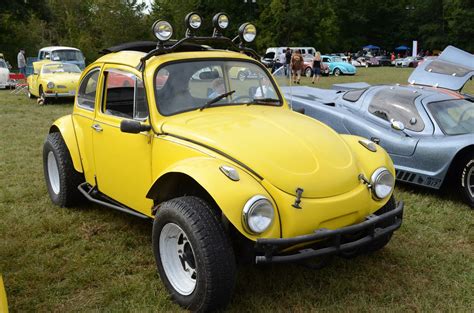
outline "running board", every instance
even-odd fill
[[[115,204],[101,200],[97,199],[98,198],[93,197],[92,193],[94,192],[100,196],[100,192],[95,188],[97,187],[91,187],[86,181],[78,186],[78,190],[90,201],[116,210],[136,216],[141,218],[148,219],[149,217],[141,213],[135,211],[124,206]],[[86,187],[89,190],[85,190]]]

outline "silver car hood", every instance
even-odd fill
[[[474,74],[474,55],[453,46],[448,46],[437,59],[425,61],[413,71],[408,80],[410,84],[422,85],[445,88],[452,90],[459,91]]]

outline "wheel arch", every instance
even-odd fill
[[[455,175],[461,160],[467,155],[470,153],[474,153],[474,144],[471,144],[457,151],[450,164],[442,186],[446,186],[453,182]]]
[[[77,143],[77,140],[75,134],[74,126],[71,115],[66,115],[56,120],[50,128],[48,133],[56,133],[56,132],[60,133],[68,149],[71,158],[73,163],[74,169],[78,172],[83,173],[83,169],[80,154]]]
[[[196,157],[179,162],[167,169],[156,179],[147,193],[146,197],[153,200],[156,206],[159,210],[159,204],[170,199],[187,195],[192,195],[201,197],[217,210],[218,215],[222,215],[222,220],[228,222],[243,235],[252,240],[256,240],[257,237],[271,237],[276,238],[280,237],[280,226],[278,209],[274,201],[271,196],[255,178],[235,165],[212,158],[204,157]],[[242,210],[248,200],[258,194],[263,195],[273,203],[275,210],[275,218],[271,228],[259,236],[256,236],[245,231],[242,222]],[[218,168],[222,165],[230,166],[237,170],[240,179],[237,182],[230,179]]]

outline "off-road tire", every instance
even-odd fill
[[[459,163],[458,169],[456,173],[456,187],[459,186],[461,190],[462,195],[467,204],[472,208],[474,208],[474,152],[472,152],[464,156]]]
[[[339,76],[342,75],[342,71],[338,68],[335,68],[333,72],[334,77],[335,76]]]
[[[82,173],[77,172],[74,168],[69,151],[60,133],[58,132],[48,134],[43,147],[43,163],[45,180],[50,197],[53,203],[61,207],[68,207],[79,202],[83,197],[77,188],[79,184],[84,181],[84,177]],[[53,157],[57,167],[57,182],[59,182],[59,191],[56,184],[54,188],[50,176],[50,166],[55,166],[48,161],[49,157]]]
[[[229,302],[233,292],[236,279],[236,267],[234,253],[228,237],[217,215],[207,203],[201,199],[193,196],[184,196],[164,202],[160,205],[155,216],[152,235],[153,250],[159,274],[172,299],[184,308],[197,312],[206,312],[224,308]],[[189,295],[185,295],[174,288],[164,269],[162,257],[160,250],[160,235],[166,225],[177,225],[183,231],[187,241],[191,244],[196,275],[194,288]],[[181,258],[183,268],[185,263]],[[167,237],[174,240],[174,237]],[[167,262],[172,262],[171,258]]]
[[[372,242],[364,248],[364,253],[372,253],[377,251],[381,249],[386,246],[389,242],[393,234],[393,232],[385,235]],[[395,197],[392,195],[388,202],[380,209],[373,214],[380,215],[393,210],[396,208],[396,204]],[[384,223],[378,224],[378,226],[385,227],[392,225],[395,221],[395,217],[387,220]]]

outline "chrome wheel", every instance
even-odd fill
[[[473,197],[474,199],[474,167],[471,167],[467,174],[466,182],[468,191],[472,199]]]
[[[58,166],[53,152],[49,151],[47,158],[47,164],[49,181],[52,189],[55,194],[59,194],[60,188],[60,180]]]
[[[175,290],[181,294],[186,296],[191,294],[195,290],[197,277],[195,257],[193,249],[185,232],[177,224],[169,223],[163,227],[159,237],[159,252],[164,271],[169,281]]]

